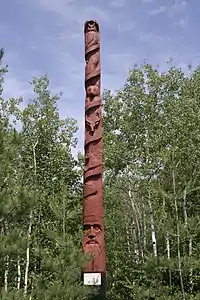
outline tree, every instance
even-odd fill
[[[77,144],[74,135],[77,129],[75,120],[71,118],[64,120],[60,119],[57,107],[58,95],[52,96],[48,88],[49,80],[46,75],[31,81],[36,97],[24,109],[20,109],[19,104],[22,99],[16,99],[2,100],[1,114],[5,116],[5,124],[2,130],[1,157],[1,205],[0,209],[1,231],[1,294],[2,299],[19,299],[23,297],[29,299],[66,299],[66,294],[70,300],[80,298],[84,299],[91,292],[81,284],[81,268],[85,259],[81,251],[81,234],[80,175],[76,168],[76,162],[71,153],[71,148]],[[21,123],[21,130],[17,132],[15,125],[10,122]]]
[[[200,135],[199,128],[199,83],[200,67],[194,70],[187,77],[182,70],[171,66],[167,72],[162,73],[147,63],[142,66],[136,66],[130,72],[124,87],[113,96],[110,91],[104,91],[104,146],[105,194],[107,225],[108,265],[114,277],[110,278],[110,299],[192,299],[200,294],[199,285],[196,279],[199,273],[198,267],[199,195],[199,169],[196,164],[199,159],[199,152],[198,147]],[[118,255],[114,255],[117,250]]]

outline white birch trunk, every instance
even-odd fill
[[[169,234],[167,231],[166,236],[166,243],[167,257],[170,262],[170,243]],[[169,284],[171,287],[172,283],[172,276],[171,269],[169,266]]]
[[[19,290],[20,289],[21,281],[21,272],[20,259],[18,255],[17,266],[17,289]]]
[[[135,209],[137,221],[138,233],[138,239],[139,255],[140,253],[142,258],[144,257],[143,244],[143,218],[141,210],[142,212],[142,210],[138,205],[137,201],[133,202],[135,203]]]
[[[193,290],[193,270],[194,269],[190,268],[189,278],[190,282],[190,291],[192,294]],[[192,255],[192,237],[190,237],[189,240],[189,257],[193,256]]]
[[[127,244],[128,254],[130,258],[131,249],[130,248],[130,235],[129,231],[128,224],[126,221],[126,236]]]
[[[176,218],[176,222],[177,240],[177,247],[178,265],[179,271],[180,283],[181,287],[182,299],[185,300],[185,293],[183,281],[182,270],[181,262],[180,245],[180,236],[179,221],[178,208],[176,196],[176,187],[175,178],[175,174],[174,169],[172,173],[173,184],[174,202],[175,212]]]
[[[166,245],[167,258],[170,262],[171,257],[170,250],[170,242],[168,229],[167,227],[166,237],[165,235]],[[165,199],[163,196],[163,211],[165,218],[165,223],[163,224],[167,225],[166,222],[167,218],[167,214],[165,210]],[[171,269],[169,266],[169,284],[171,287],[172,283],[172,278]]]
[[[183,193],[183,206],[184,216],[184,220],[187,232],[189,235],[188,228],[188,220],[186,204],[187,199],[186,190],[186,188]],[[193,274],[193,270],[194,269],[190,268],[189,277],[190,287],[190,291],[192,294],[193,286],[193,278],[192,280]],[[190,235],[189,237],[188,252],[190,258],[192,255],[192,238]]]
[[[27,242],[26,259],[26,266],[25,270],[24,285],[24,294],[27,294],[28,282],[28,276],[30,260],[30,240],[32,228],[32,211],[30,214],[29,225],[27,233]]]
[[[25,270],[24,285],[24,294],[27,294],[28,284],[28,275],[29,271],[30,257],[30,240],[32,229],[32,221],[33,213],[31,210],[29,220],[29,225],[27,233],[27,242],[26,259],[26,266]],[[38,143],[38,141],[36,141],[36,142],[33,146],[33,154],[34,172],[34,183],[36,183],[37,166],[36,159],[36,154],[35,150]],[[35,186],[34,187],[35,189]]]
[[[9,266],[9,257],[10,256],[6,255],[5,260],[5,265],[4,280],[4,286],[6,293],[8,289],[8,280]]]
[[[146,224],[146,217],[145,208],[144,201],[143,203],[142,201],[143,207],[143,250],[145,253],[146,249],[146,243],[147,245],[146,239],[146,235],[147,237],[146,232],[147,229]],[[141,200],[143,201],[143,199]]]
[[[4,280],[4,286],[6,293],[8,289],[8,282],[9,266],[9,255],[6,255],[5,260],[5,265]],[[8,233],[8,225],[6,221],[5,222],[5,235],[9,234]]]
[[[132,230],[134,241],[134,249],[135,261],[138,262],[139,260],[139,249],[138,247],[137,236],[135,223],[133,220],[132,226]]]
[[[152,206],[150,198],[150,193],[149,191],[148,200],[149,211],[150,217],[150,221],[151,233],[152,243],[153,253],[156,258],[157,256],[157,243],[156,238],[155,225],[154,221],[153,212]]]
[[[166,245],[167,253],[167,257],[170,261],[170,244],[169,235],[167,231],[166,238]]]
[[[140,227],[137,216],[137,212],[136,210],[134,201],[132,193],[130,187],[128,193],[131,204],[131,205],[133,212],[133,220],[132,229],[134,241],[134,252],[137,262],[139,259],[139,252],[138,237],[139,235],[139,238],[141,233],[140,231]],[[137,226],[137,231],[136,229]],[[138,232],[138,236],[137,235]]]

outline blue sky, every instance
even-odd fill
[[[2,2],[0,23],[1,45],[5,50],[5,63],[8,63],[10,72],[6,75],[5,86],[5,97],[22,96],[26,102],[31,97],[31,91],[28,82],[33,76],[38,76],[49,73],[52,92],[63,92],[64,94],[59,102],[60,117],[73,116],[78,120],[80,128],[78,134],[80,141],[78,149],[82,151],[83,147],[84,125],[83,119],[84,113],[84,49],[83,26],[84,22],[89,19],[95,19],[100,22],[101,41],[102,89],[107,88],[113,91],[123,86],[128,73],[128,69],[132,67],[134,63],[142,63],[145,59],[154,65],[160,65],[160,70],[165,70],[168,59],[173,58],[176,65],[185,69],[189,62],[195,66],[200,63],[200,43],[198,35],[200,27],[199,17],[200,5],[200,0],[103,0],[99,1],[83,0],[8,0]]]

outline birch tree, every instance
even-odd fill
[[[58,95],[52,95],[48,87],[49,83],[49,78],[45,75],[40,78],[35,78],[30,82],[36,97],[21,109],[19,103],[24,99],[2,99],[2,105],[1,112],[4,117],[2,124],[1,163],[1,180],[2,188],[0,212],[1,238],[1,266],[0,273],[1,299],[65,299],[67,294],[71,299],[84,298],[92,291],[80,285],[81,268],[85,259],[81,252],[81,235],[80,174],[75,168],[76,162],[72,155],[71,149],[76,145],[75,133],[77,129],[76,121],[69,117],[64,120],[60,119],[57,107]],[[17,131],[12,121],[21,122],[21,131]]]
[[[144,258],[139,264],[135,265],[132,258],[134,251],[132,246],[130,255],[123,255],[124,259],[121,263],[120,274],[123,274],[123,279],[119,278],[121,290],[112,291],[113,299],[117,296],[123,298],[125,294],[131,299],[194,299],[191,297],[198,297],[200,291],[194,273],[198,275],[198,255],[199,251],[197,234],[199,226],[199,187],[198,182],[200,173],[198,168],[199,154],[198,146],[200,137],[199,124],[199,91],[200,67],[190,71],[187,77],[181,69],[169,64],[169,69],[165,72],[160,71],[149,64],[145,64],[141,66],[136,66],[131,70],[123,88],[114,95],[109,91],[104,91],[104,166],[106,174],[105,179],[109,189],[117,191],[119,198],[124,199],[117,202],[118,208],[124,211],[124,217],[119,218],[117,213],[112,217],[113,223],[117,229],[116,235],[122,236],[122,223],[127,221],[127,214],[131,222],[133,216],[130,212],[130,207],[123,205],[131,197],[128,193],[130,180],[137,197],[137,201],[142,219],[142,234],[145,238],[143,242],[146,248]],[[137,239],[134,234],[128,244],[135,243]],[[126,252],[123,242],[121,243],[120,252]],[[185,196],[185,190],[192,191]],[[171,160],[175,152],[175,161]],[[114,200],[117,194],[113,193]],[[110,201],[110,195],[106,201]]]

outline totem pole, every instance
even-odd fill
[[[85,278],[84,283],[91,285],[91,278],[95,279],[96,284],[101,286],[101,291],[105,290],[105,274],[106,270],[105,247],[104,239],[103,216],[103,200],[102,165],[102,111],[101,106],[100,83],[101,76],[100,63],[100,41],[99,26],[97,22],[92,20],[86,22],[84,27],[85,43],[85,59],[86,63],[85,70],[85,88],[86,92],[85,109],[85,153],[84,176],[84,192],[83,215],[83,225],[84,229],[83,248],[84,253],[91,256],[91,260],[84,266],[84,274]],[[90,277],[90,281],[86,279]],[[103,297],[98,299],[104,299]]]

